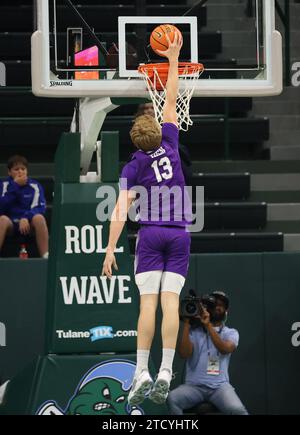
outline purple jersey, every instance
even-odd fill
[[[183,227],[192,223],[191,214],[191,202],[188,193],[185,188],[185,182],[182,170],[178,148],[179,136],[179,130],[173,123],[165,123],[162,127],[162,139],[161,146],[153,151],[146,152],[139,150],[133,154],[132,159],[123,169],[121,177],[121,190],[128,190],[132,189],[138,193],[138,199],[140,208],[139,223],[149,225],[171,225]]]

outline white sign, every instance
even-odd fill
[[[110,280],[105,276],[84,276],[78,277],[74,276],[70,277],[60,277],[62,293],[65,305],[71,305],[75,304],[82,305],[105,304],[111,304],[116,301],[119,304],[129,304],[133,301],[131,297],[127,297],[126,292],[128,292],[129,288],[126,282],[130,283],[131,279],[130,276],[120,275],[118,276],[113,276]]]
[[[106,247],[104,247],[103,242],[102,233],[103,235],[103,226],[101,225],[95,226],[87,225],[80,228],[73,226],[65,226],[65,254],[83,254],[106,253]],[[124,247],[121,247],[115,250],[116,253],[124,253]]]

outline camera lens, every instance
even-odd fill
[[[190,315],[195,315],[197,311],[197,307],[196,307],[195,303],[188,303],[186,306],[186,312]]]

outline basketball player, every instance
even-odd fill
[[[170,189],[175,186],[183,192],[185,183],[178,151],[178,142],[179,132],[177,124],[176,102],[178,91],[178,58],[183,43],[181,35],[176,33],[172,44],[168,37],[169,47],[163,54],[169,59],[169,73],[166,88],[166,99],[164,107],[162,129],[153,116],[145,115],[137,118],[131,131],[131,138],[138,151],[134,153],[131,161],[124,167],[121,178],[121,192],[111,220],[109,241],[102,273],[111,279],[113,267],[117,269],[114,251],[125,223],[126,216],[134,197],[134,186],[142,186],[148,190],[147,216],[140,216],[141,227],[138,235],[135,260],[135,280],[140,292],[140,312],[138,324],[137,351],[137,365],[133,385],[128,397],[129,405],[138,405],[147,397],[157,404],[164,403],[168,395],[172,374],[172,368],[179,326],[179,296],[184,284],[188,269],[190,248],[190,235],[186,228],[190,221],[184,216],[188,215],[182,209],[183,201],[186,209],[190,209],[190,199],[181,195],[179,204],[175,201],[168,203],[171,219],[163,220],[164,197],[157,211],[151,202],[151,187],[164,187]],[[148,360],[155,329],[155,318],[159,295],[161,289],[161,305],[163,314],[162,327],[163,352],[161,365],[155,384],[148,371]],[[157,219],[150,219],[156,214]]]

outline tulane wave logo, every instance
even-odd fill
[[[69,402],[65,410],[62,410],[55,401],[49,401],[43,404],[39,409],[37,415],[140,415],[144,414],[143,410],[139,407],[129,405],[127,400],[129,392],[131,388],[136,366],[133,362],[125,360],[112,360],[100,364],[90,370],[84,377],[78,386],[74,395]]]

